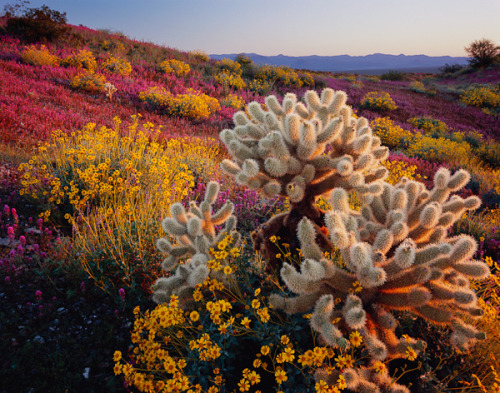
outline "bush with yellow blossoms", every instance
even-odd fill
[[[101,92],[105,90],[106,79],[104,75],[93,73],[95,72],[86,72],[75,76],[71,79],[70,85],[73,89],[77,90],[81,90],[94,93]]]
[[[71,55],[62,60],[62,65],[75,67],[82,68],[90,72],[94,72],[97,68],[97,62],[93,54],[90,50],[80,50],[79,52]]]
[[[127,76],[132,72],[132,68],[130,63],[126,60],[118,57],[111,56],[104,62],[103,66],[105,69],[113,73],[116,73],[122,76]]]
[[[424,131],[425,135],[435,137],[449,137],[450,131],[447,125],[442,121],[429,117],[414,117],[409,119],[408,118],[408,123]]]
[[[211,251],[212,258],[208,263],[209,269],[222,272],[227,276],[226,286],[219,280],[210,278],[195,287],[189,305],[181,307],[181,301],[177,295],[172,295],[168,301],[142,313],[138,306],[135,310],[136,317],[131,335],[132,346],[127,356],[117,350],[114,355],[114,373],[122,376],[127,383],[142,392],[202,392],[207,393],[230,392],[301,392],[307,391],[339,393],[346,388],[343,377],[339,377],[336,386],[328,386],[323,382],[315,382],[314,373],[318,368],[340,370],[362,362],[366,352],[362,336],[354,330],[349,338],[352,345],[347,350],[336,350],[323,346],[307,326],[310,314],[290,316],[269,307],[267,296],[271,291],[284,291],[276,277],[266,277],[256,263],[252,263],[240,247],[234,247],[230,235],[222,239]]]
[[[377,118],[370,123],[371,127],[373,127],[373,133],[381,139],[382,143],[390,148],[395,149],[407,148],[412,143],[415,138],[414,134],[411,131],[403,129],[402,127],[396,124],[389,117]]]
[[[161,63],[160,62],[160,67],[164,72],[168,74],[172,74],[178,77],[181,77],[186,75],[190,72],[191,68],[190,68],[189,64],[183,62],[183,61],[172,59],[168,60],[166,60]]]
[[[71,225],[74,233],[73,246],[68,252],[70,259],[82,267],[98,286],[115,297],[121,287],[140,296],[148,296],[150,284],[159,274],[159,258],[150,239],[160,230],[160,220],[172,203],[183,200],[198,183],[217,176],[221,153],[220,145],[215,139],[194,137],[173,138],[161,143],[159,138],[161,130],[150,123],[140,124],[136,117],[130,125],[124,126],[115,118],[115,128],[99,127],[95,124],[89,124],[79,131],[69,135],[55,131],[51,141],[39,147],[35,155],[19,168],[23,175],[21,194],[30,196],[36,204],[47,206],[42,216],[46,220],[65,220],[67,225]]]
[[[498,114],[500,107],[500,90],[498,86],[483,86],[472,86],[465,90],[465,92],[460,96],[460,100],[464,105],[474,106],[487,109],[489,114]]]
[[[370,92],[365,95],[361,101],[361,108],[369,109],[376,111],[388,111],[397,109],[396,105],[389,94],[390,93],[384,92]]]
[[[247,86],[239,74],[229,73],[224,71],[220,73],[215,76],[215,81],[221,85],[226,91],[231,88],[238,90],[242,90]]]
[[[164,111],[168,114],[172,116],[186,117],[193,120],[200,120],[209,118],[213,114],[220,110],[220,106],[219,101],[215,98],[199,92],[190,89],[184,94],[173,95],[162,87],[154,87],[139,94],[139,99],[155,109],[159,109]]]
[[[43,45],[38,48],[32,44],[31,46],[25,47],[21,54],[21,59],[27,64],[38,66],[46,65],[51,66],[57,66],[60,62],[60,58],[50,53],[50,51]]]
[[[239,110],[239,109],[243,108],[245,104],[245,100],[241,97],[237,95],[233,94],[228,94],[228,95],[221,99],[220,102],[221,105],[224,106]]]
[[[228,58],[225,58],[216,63],[218,64],[217,65],[221,71],[221,73],[235,74],[236,75],[241,76],[242,74],[241,64]]]

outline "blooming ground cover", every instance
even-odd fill
[[[473,283],[486,316],[476,325],[488,335],[465,355],[445,346],[449,330],[416,320],[403,312],[398,315],[401,326],[429,338],[427,350],[419,354],[410,351],[404,359],[375,365],[378,373],[387,370],[399,383],[410,384],[413,392],[455,391],[492,392],[500,391],[500,339],[496,327],[499,321],[500,205],[500,171],[499,68],[447,78],[412,73],[410,81],[383,81],[375,77],[308,72],[253,64],[249,59],[214,61],[201,52],[186,53],[83,27],[72,27],[81,38],[78,48],[58,43],[28,46],[9,35],[0,35],[0,283],[1,351],[0,392],[21,391],[110,391],[244,391],[323,392],[348,391],[342,377],[333,388],[314,380],[314,370],[323,367],[340,370],[363,361],[362,338],[352,334],[350,349],[338,352],[324,346],[308,325],[309,314],[290,316],[270,308],[267,298],[270,292],[287,290],[275,275],[266,274],[251,248],[250,232],[290,206],[287,200],[266,197],[236,184],[218,169],[228,152],[217,136],[223,128],[233,127],[233,114],[253,100],[264,105],[264,97],[274,93],[280,100],[289,91],[301,97],[306,90],[326,87],[346,91],[354,115],[366,117],[375,133],[392,152],[383,165],[390,171],[388,182],[395,184],[404,176],[422,181],[429,189],[438,168],[467,169],[472,175],[461,196],[479,195],[483,203],[478,212],[464,214],[448,232],[473,236],[480,243],[474,258],[485,261],[494,273],[487,282]],[[204,307],[183,312],[174,298],[157,308],[151,300],[151,285],[161,274],[162,255],[154,245],[162,234],[160,223],[174,203],[203,199],[208,181],[216,179],[222,185],[213,206],[218,209],[231,199],[244,245],[236,249],[228,239],[218,243],[212,268],[236,274],[239,290],[226,293],[213,282],[207,282],[195,300]],[[278,259],[290,259],[293,251],[273,238],[280,250]],[[170,342],[178,351],[167,354],[158,343]],[[172,377],[153,384],[160,368]],[[252,358],[241,357],[252,350]]]

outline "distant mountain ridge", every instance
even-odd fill
[[[257,64],[268,64],[278,66],[288,66],[293,68],[317,71],[346,72],[369,73],[380,73],[390,70],[421,72],[434,72],[446,64],[467,64],[467,57],[438,56],[416,55],[393,55],[377,53],[364,56],[339,55],[335,56],[319,56],[315,55],[307,56],[286,56],[281,54],[276,56],[265,56],[253,53],[241,53],[249,57]],[[211,54],[210,57],[217,60],[225,58],[235,59],[238,54]]]

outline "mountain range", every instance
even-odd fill
[[[335,56],[319,56],[315,55],[298,57],[282,55],[270,56],[265,56],[253,53],[241,53],[249,57],[257,64],[268,64],[278,66],[287,66],[298,69],[305,69],[315,71],[346,72],[365,74],[380,74],[392,70],[411,72],[437,72],[439,68],[447,64],[457,64],[466,65],[467,57],[436,56],[418,55],[393,55],[377,53],[364,56],[339,55]],[[225,58],[235,59],[239,54],[211,54],[210,57],[217,60]]]

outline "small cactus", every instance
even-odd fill
[[[159,278],[153,285],[153,300],[158,303],[167,302],[172,294],[178,295],[183,299],[189,299],[196,285],[203,283],[210,275],[223,282],[227,282],[227,275],[217,271],[210,270],[207,265],[208,261],[212,258],[210,250],[227,235],[231,235],[233,245],[239,244],[240,235],[236,230],[236,218],[232,213],[234,209],[232,202],[228,201],[216,212],[212,214],[212,207],[217,198],[219,191],[219,184],[211,181],[207,186],[204,200],[198,205],[192,201],[187,212],[181,203],[171,204],[170,211],[171,216],[166,218],[162,222],[162,227],[167,234],[176,239],[175,246],[166,238],[157,239],[156,246],[167,256],[162,263],[163,270],[169,272],[175,269],[175,273],[168,277]],[[217,234],[215,227],[224,224],[224,228]]]

